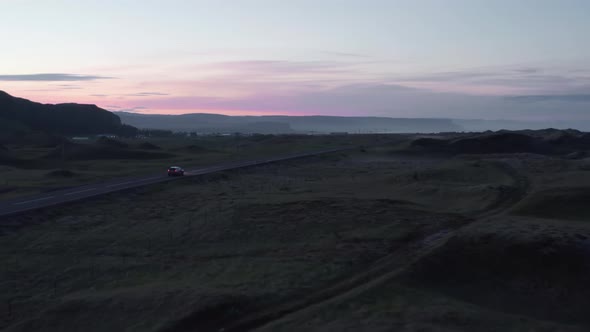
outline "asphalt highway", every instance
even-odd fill
[[[166,172],[168,165],[164,166],[162,173],[149,176],[115,179],[105,182],[92,184],[61,190],[25,197],[2,201],[0,201],[0,217],[14,215],[33,210],[79,200],[90,197],[102,195],[127,189],[140,187],[163,182],[181,180],[182,178],[207,174],[228,170],[244,168],[245,167],[261,165],[300,158],[346,150],[348,149],[331,149],[312,152],[295,154],[259,160],[242,161],[226,163],[195,169],[185,169],[185,177],[169,177]]]

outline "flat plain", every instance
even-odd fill
[[[11,217],[11,227],[1,227],[0,244],[0,327],[9,331],[249,331],[328,331],[586,331],[590,325],[587,286],[590,276],[588,263],[590,230],[586,221],[590,211],[587,201],[590,185],[590,160],[538,153],[439,154],[423,148],[407,150],[415,141],[399,142],[398,136],[364,148],[299,160],[196,177],[146,187]]]

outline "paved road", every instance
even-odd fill
[[[115,179],[106,182],[93,184],[26,197],[8,200],[4,201],[0,201],[0,217],[12,215],[41,208],[114,192],[126,189],[139,187],[162,182],[179,180],[184,177],[168,177],[165,168],[162,173],[142,177],[124,178]],[[282,161],[317,155],[346,150],[341,148],[289,155],[266,159],[232,162],[195,169],[187,169],[185,177],[207,174],[227,170],[243,168],[249,166],[262,165]]]

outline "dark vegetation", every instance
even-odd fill
[[[157,150],[161,149],[158,145],[148,142],[143,142],[138,145],[138,148],[146,150]]]
[[[590,146],[590,135],[574,130],[564,130],[548,129],[541,131],[508,131],[488,132],[480,134],[457,134],[449,138],[437,138],[427,137],[419,138],[411,142],[409,151],[421,153],[475,154],[512,153],[533,153],[547,155],[562,155],[574,153],[579,155],[581,150],[587,150]],[[575,154],[571,156],[576,158]]]
[[[69,170],[53,170],[55,171],[48,172],[46,175],[46,176],[51,177],[65,177],[67,178],[72,177],[76,175],[75,173]]]
[[[590,281],[588,207],[590,180],[586,159],[570,159],[561,154],[520,153],[520,149],[489,149],[495,153],[432,155],[426,152],[410,156],[398,154],[401,149],[416,149],[413,137],[399,138],[361,149],[278,164],[194,177],[17,216],[0,229],[1,264],[0,303],[11,303],[11,312],[0,310],[7,331],[61,330],[200,331],[292,331],[297,330],[334,331],[587,331],[590,324],[587,285]],[[495,135],[518,140],[554,145],[548,133],[528,132],[510,136],[507,132],[482,134],[484,141]],[[286,137],[261,135],[242,139],[244,144],[270,143],[283,150]],[[212,147],[213,138],[209,141],[180,142],[171,150],[160,140],[164,152],[192,145]],[[474,135],[447,134],[445,140],[475,139]],[[577,140],[569,140],[556,151],[577,149]],[[59,171],[42,173],[47,177],[80,177]],[[427,146],[439,144],[439,136],[419,139]],[[461,148],[472,152],[470,143],[459,143]],[[133,150],[137,143],[116,149]],[[235,144],[234,137],[225,137],[228,143]],[[359,145],[369,143],[357,137]]]
[[[182,149],[182,150],[193,153],[198,153],[207,152],[211,151],[211,150],[205,147],[199,145],[193,144],[180,148]]]
[[[101,137],[96,140],[96,144],[108,147],[119,148],[127,148],[129,145],[126,143],[119,140],[114,139],[106,137],[102,136],[104,137]]]
[[[147,159],[160,159],[173,157],[171,153],[144,151],[140,150],[128,149],[128,145],[119,141],[111,139],[104,139],[92,144],[83,144],[69,143],[56,147],[45,156],[46,159],[61,160],[92,160],[113,159],[117,160],[128,159],[136,160]]]
[[[474,303],[500,311],[534,317],[538,319],[567,322],[569,324],[579,324],[590,325],[587,306],[590,292],[586,286],[590,281],[590,255],[587,241],[590,235],[587,228],[578,229],[574,226],[542,223],[535,221],[507,218],[495,220],[495,225],[472,225],[460,232],[445,245],[415,265],[405,276],[408,282],[415,287],[428,288]],[[523,228],[508,226],[512,222]]]
[[[544,218],[576,220],[585,221],[590,218],[590,187],[583,186],[569,187],[565,186],[560,188],[554,188],[538,191],[525,200],[515,209],[515,213],[520,215]]]
[[[356,142],[363,144],[382,141],[396,141],[400,137],[374,136],[363,135],[353,136],[326,136],[290,135],[283,137],[273,135],[191,136],[173,134],[172,136],[146,136],[131,138],[118,137],[118,138],[101,137],[82,140],[59,139],[53,144],[33,144],[24,142],[8,143],[0,151],[0,197],[12,197],[43,192],[65,187],[91,183],[115,177],[140,176],[151,176],[163,172],[171,165],[179,165],[189,169],[219,163],[241,160],[247,160],[338,147],[350,146]],[[73,172],[76,176],[52,176],[47,174],[56,170],[67,170]],[[142,131],[147,134],[152,131]]]

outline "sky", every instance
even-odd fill
[[[73,102],[95,104],[106,109],[155,114],[216,113],[232,115],[328,115],[547,120],[590,120],[590,1],[584,0],[305,0],[290,1],[268,0],[170,0],[166,1],[104,0],[0,0],[0,89],[13,95],[45,103]]]

